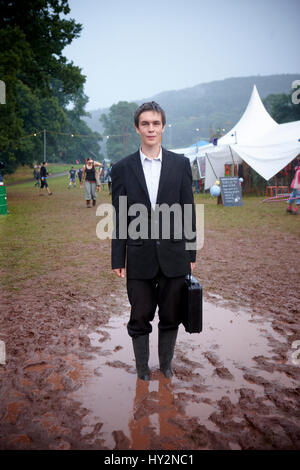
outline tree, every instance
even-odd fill
[[[300,104],[294,104],[292,100],[292,92],[290,95],[284,94],[271,94],[266,97],[263,101],[266,108],[276,122],[280,124],[295,121],[300,120]]]
[[[103,155],[99,153],[100,147],[99,142],[102,141],[102,136],[97,132],[92,131],[81,117],[90,115],[85,111],[85,107],[88,101],[88,97],[83,93],[83,87],[80,87],[72,96],[72,101],[73,107],[64,109],[66,121],[64,125],[64,133],[51,135],[56,138],[56,147],[54,152],[57,158],[67,162],[71,162],[77,159],[83,161],[89,155],[99,159],[103,158]],[[56,81],[55,88],[56,90],[60,90],[59,81]],[[57,91],[55,96],[60,96],[60,100],[64,95]]]
[[[13,171],[18,164],[15,153],[18,148],[20,138],[24,135],[23,130],[23,119],[17,111],[17,88],[20,81],[19,77],[23,71],[27,69],[27,65],[32,59],[31,49],[25,40],[25,36],[19,28],[14,28],[8,28],[0,29],[0,41],[1,45],[0,54],[0,78],[5,82],[6,88],[6,105],[0,105],[0,150],[1,158],[5,164],[5,171]]]
[[[0,155],[5,164],[5,172],[12,172],[18,164],[29,164],[42,158],[43,140],[38,132],[47,129],[47,159],[58,159],[63,152],[62,147],[66,149],[69,159],[87,152],[86,147],[98,155],[100,135],[91,131],[81,118],[87,113],[83,110],[88,100],[83,91],[85,76],[81,74],[81,69],[65,58],[62,53],[65,46],[71,43],[73,39],[79,36],[82,26],[73,20],[62,17],[70,12],[67,0],[10,0],[0,0],[0,79],[6,83],[6,105],[0,105]],[[89,137],[72,139],[70,134],[83,134]]]
[[[107,137],[107,142],[106,146],[107,150],[107,154],[110,159],[115,162],[119,160],[123,157],[135,151],[139,145],[140,141],[139,137],[135,130],[133,119],[134,113],[138,106],[136,103],[130,103],[126,101],[120,101],[120,102],[111,106],[108,115],[104,114],[100,117],[100,121],[104,124],[104,133]]]
[[[4,28],[9,31],[12,28],[18,27],[22,32],[24,36],[24,40],[29,46],[31,50],[32,59],[26,70],[22,70],[21,80],[30,87],[45,94],[51,95],[50,78],[53,77],[60,79],[63,85],[63,93],[70,94],[75,91],[77,87],[83,84],[85,79],[81,74],[79,68],[74,66],[72,62],[68,64],[66,59],[62,54],[63,49],[73,41],[73,39],[79,36],[83,25],[78,24],[72,19],[61,18],[61,14],[67,15],[71,12],[67,0],[12,0],[8,2],[7,0],[0,0],[0,29]]]

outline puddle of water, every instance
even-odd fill
[[[184,433],[175,421],[194,417],[211,432],[220,430],[209,418],[214,411],[220,411],[216,402],[226,395],[233,404],[240,399],[239,388],[253,389],[257,396],[264,396],[264,390],[261,385],[248,381],[244,378],[245,370],[253,375],[258,375],[285,386],[296,387],[297,383],[283,373],[268,373],[260,369],[253,357],[260,356],[270,360],[274,352],[268,342],[267,335],[282,342],[282,337],[272,329],[271,323],[242,310],[233,311],[204,302],[204,331],[200,334],[188,335],[180,325],[173,363],[175,374],[171,381],[164,379],[158,370],[158,360],[157,345],[158,340],[157,313],[153,325],[153,331],[150,337],[150,356],[151,382],[137,380],[131,339],[127,333],[126,325],[129,317],[129,309],[120,316],[112,316],[107,325],[89,335],[92,346],[101,347],[101,352],[92,354],[97,358],[81,362],[80,372],[84,368],[84,380],[80,389],[72,393],[72,397],[80,402],[90,411],[84,419],[83,435],[91,434],[96,427],[99,431],[91,439],[102,439],[108,449],[113,449],[116,443],[112,431],[122,431],[132,449],[147,449],[152,441],[158,438],[164,449],[180,448],[184,448]],[[125,294],[121,294],[120,298],[124,309]],[[231,448],[238,448],[238,443],[231,443]]]
[[[188,351],[188,359],[198,362],[205,367],[204,372],[199,369],[199,373],[205,377],[205,384],[211,387],[216,386],[215,373],[215,367],[225,367],[234,377],[234,387],[250,386],[246,383],[244,378],[245,368],[252,368],[254,373],[258,365],[253,358],[261,355],[269,360],[273,354],[273,350],[269,345],[266,336],[269,335],[278,340],[283,338],[272,329],[271,322],[264,321],[262,330],[261,325],[261,318],[257,317],[257,322],[252,314],[250,323],[249,318],[249,312],[241,310],[237,312],[206,303],[204,303],[204,321],[203,332],[199,335],[188,335],[184,333],[179,337],[178,347]],[[290,380],[283,373],[278,373],[273,376],[275,380],[283,385],[289,384]],[[218,363],[214,365],[210,363],[209,359],[202,355],[208,352],[217,357]],[[233,389],[232,382],[228,379],[230,384],[229,389],[232,393]],[[262,388],[259,386],[254,386],[256,392]],[[223,380],[221,389],[224,390]]]

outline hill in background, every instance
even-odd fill
[[[223,133],[229,131],[239,120],[247,105],[252,92],[253,86],[255,84],[262,99],[266,98],[269,94],[290,93],[292,82],[300,78],[300,74],[286,74],[266,76],[236,77],[201,84],[185,89],[163,92],[142,100],[133,100],[138,104],[148,101],[156,100],[165,110],[167,117],[167,125],[164,133],[163,144],[168,148],[175,148],[188,146],[200,139],[209,140],[211,136],[218,128],[225,129]],[[91,119],[86,118],[87,124],[95,131],[102,133],[103,129],[99,119],[102,113],[107,113],[109,108],[90,111]]]

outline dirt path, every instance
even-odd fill
[[[88,241],[83,244],[73,234],[65,248],[64,258],[58,258],[55,265],[41,276],[25,280],[15,289],[2,290],[0,310],[0,338],[6,345],[6,365],[0,365],[0,449],[274,449],[300,449],[300,365],[292,345],[300,339],[299,312],[299,237],[286,234],[276,237],[272,234],[244,230],[221,232],[207,228],[204,249],[199,253],[196,274],[205,288],[204,330],[200,335],[188,335],[181,326],[174,359],[174,377],[170,380],[164,379],[158,370],[156,319],[151,337],[151,382],[137,381],[131,344],[126,329],[129,313],[125,283],[110,274],[110,243],[94,241],[95,215],[85,210],[80,196],[76,210],[70,193],[63,197],[65,213],[91,220],[91,234],[84,234]],[[55,256],[60,235],[57,231],[57,240],[47,244],[48,256]],[[47,201],[40,198],[36,203],[46,205]]]
[[[217,299],[205,303],[204,331],[199,335],[188,335],[181,326],[174,361],[175,376],[170,380],[164,379],[158,370],[156,321],[151,339],[151,382],[147,383],[137,380],[130,340],[125,331],[129,310],[124,284],[119,290],[99,299],[91,297],[87,299],[75,292],[60,290],[58,281],[54,290],[48,289],[44,299],[32,295],[32,286],[28,285],[14,297],[14,303],[9,306],[9,297],[5,298],[6,314],[2,322],[1,337],[8,345],[8,363],[1,367],[0,449],[296,449],[300,447],[299,406],[299,387],[300,367],[293,363],[290,336],[295,337],[295,326],[273,329],[272,322],[248,309],[235,308]]]

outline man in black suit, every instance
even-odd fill
[[[132,339],[138,377],[144,380],[150,380],[150,373],[148,365],[149,353],[149,335],[152,330],[151,322],[154,318],[156,307],[159,307],[159,355],[160,369],[166,377],[170,377],[172,373],[171,365],[183,306],[185,283],[185,275],[193,272],[196,255],[195,245],[187,245],[187,240],[195,242],[195,214],[192,187],[192,174],[189,160],[184,156],[168,151],[161,147],[161,140],[166,121],[165,113],[156,102],[142,104],[136,111],[134,118],[136,131],[141,137],[141,148],[135,153],[114,164],[112,171],[112,201],[115,211],[115,220],[112,244],[112,268],[119,277],[127,277],[127,291],[132,310],[127,328]],[[164,222],[167,222],[167,235],[164,231]],[[185,208],[191,217],[184,217]],[[162,210],[170,208],[169,214]]]

